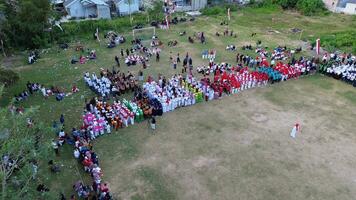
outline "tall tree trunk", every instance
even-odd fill
[[[3,41],[4,40],[0,39],[1,46],[4,57],[8,57],[7,56],[5,52]]]

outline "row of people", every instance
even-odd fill
[[[90,76],[89,72],[86,72],[84,75],[84,79],[86,83],[90,88],[93,91],[98,95],[103,97],[107,97],[110,95],[111,91],[111,81],[106,77],[101,75],[100,79],[95,73],[92,73]]]

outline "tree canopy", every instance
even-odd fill
[[[13,106],[12,109],[0,108],[0,172],[1,190],[0,195],[1,199],[34,199],[37,194],[36,187],[37,179],[35,170],[33,169],[38,167],[47,155],[49,146],[46,141],[41,141],[44,135],[48,132],[44,125],[36,122],[31,125],[30,120],[31,116],[36,112],[36,109],[30,109],[22,112],[16,111]],[[0,89],[0,97],[2,92],[2,86]]]
[[[46,0],[20,0],[22,1],[14,0],[2,0],[0,8],[2,11],[0,10],[4,17],[2,21],[2,30],[0,30],[0,34],[5,38],[4,42],[6,47],[27,48],[37,48],[42,46],[46,44],[49,40],[49,35],[46,31],[50,26],[48,19],[51,15],[50,1]]]

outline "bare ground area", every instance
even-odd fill
[[[329,78],[317,76],[283,83],[266,88],[259,88],[219,100],[201,104],[171,112],[158,119],[158,129],[154,134],[148,130],[148,125],[144,123],[131,128],[126,132],[107,137],[97,142],[95,148],[102,157],[102,164],[105,178],[110,184],[115,196],[121,199],[283,199],[353,199],[356,195],[356,153],[356,136],[353,124],[356,118],[356,102],[344,95],[354,88]],[[302,129],[295,140],[288,135],[296,122],[300,122]],[[112,145],[123,138],[121,134],[126,134],[135,139],[124,141],[118,146]],[[132,158],[122,157],[132,150]],[[317,84],[323,81],[323,85]]]

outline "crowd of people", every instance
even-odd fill
[[[95,50],[91,50],[87,49],[87,56],[81,55],[78,60],[78,58],[74,56],[72,57],[70,62],[72,63],[70,64],[75,64],[79,62],[80,64],[84,64],[89,60],[95,60],[97,57],[96,52]]]
[[[84,79],[86,83],[90,88],[93,91],[99,96],[106,98],[110,98],[110,96],[116,97],[129,91],[135,91],[138,87],[138,81],[134,75],[130,72],[125,73],[123,72],[112,70],[113,71],[101,69],[100,78],[94,73],[90,74],[88,71],[84,75]],[[143,80],[143,74],[141,70],[139,73],[139,78]]]
[[[92,185],[86,185],[80,180],[73,185],[73,188],[79,198],[87,199],[90,197],[102,200],[108,200],[112,199],[107,182],[102,182],[102,171],[100,167],[98,157],[92,148],[92,141],[101,135],[111,133],[111,127],[102,115],[98,105],[93,106],[91,102],[100,102],[96,99],[92,99],[87,105],[87,109],[92,109],[92,111],[86,110],[83,115],[83,123],[80,129],[73,128],[70,135],[64,131],[64,126],[65,122],[63,113],[60,117],[60,127],[55,121],[53,125],[58,135],[57,139],[52,140],[52,146],[57,156],[59,155],[59,147],[63,146],[66,143],[73,145],[74,149],[73,155],[78,162],[81,163],[85,172],[90,174],[92,178]],[[70,198],[75,199],[74,194]],[[57,172],[61,170],[59,169],[54,171]]]
[[[329,55],[327,54],[323,55],[323,60],[320,66],[319,71],[322,73],[344,81],[347,83],[352,84],[355,88],[356,86],[356,56],[351,54],[345,54],[347,53],[341,54],[333,53]]]
[[[163,113],[173,111],[181,107],[186,107],[202,102],[221,98],[225,95],[235,94],[251,88],[261,87],[278,82],[287,80],[314,73],[318,69],[319,60],[315,58],[308,59],[302,56],[296,60],[294,55],[295,51],[279,46],[275,48],[270,52],[265,48],[258,46],[254,49],[258,56],[254,57],[238,53],[236,55],[236,64],[222,63],[215,63],[216,50],[203,50],[201,54],[202,59],[209,59],[209,66],[197,66],[196,71],[204,76],[200,78],[193,76],[193,59],[187,52],[182,64],[182,73],[174,75],[168,79],[160,74],[156,80],[149,75],[141,88],[136,77],[130,72],[124,73],[113,69],[112,71],[101,69],[100,78],[94,73],[85,72],[84,79],[86,83],[99,97],[91,99],[86,105],[82,117],[83,123],[79,129],[73,128],[70,135],[66,133],[64,129],[59,129],[57,139],[51,142],[57,155],[58,148],[66,142],[73,145],[74,149],[73,155],[83,167],[85,171],[91,175],[93,184],[89,186],[80,181],[76,182],[73,186],[79,197],[84,198],[95,196],[101,200],[112,199],[108,184],[102,181],[103,172],[100,167],[98,157],[92,148],[92,143],[96,138],[122,128]],[[319,71],[351,84],[356,88],[356,61],[355,56],[348,54],[335,54],[324,55]],[[141,63],[146,69],[146,63],[152,55],[156,53],[156,62],[160,59],[160,49],[156,48],[151,50],[143,46],[140,40],[136,39],[132,42],[133,48],[126,50],[126,58],[123,49],[121,49],[121,57],[125,58],[125,63],[129,66]],[[47,89],[41,84],[28,82],[26,90],[15,96],[16,101],[26,100],[34,92],[40,92],[46,97],[56,93],[56,100],[62,100],[66,94],[58,86]],[[96,59],[96,51],[90,51],[88,56],[83,56],[78,60],[72,59],[73,64],[77,62],[84,64],[87,59]],[[199,39],[201,43],[205,43],[206,39],[202,31],[187,39],[193,44],[195,39]],[[114,98],[128,92],[134,92],[133,99],[120,101]],[[174,58],[170,55],[170,61],[175,70],[180,61],[179,54]],[[158,39],[154,38],[151,43],[152,48],[161,45]],[[223,32],[223,36],[237,36],[227,29]],[[227,45],[226,50],[237,51],[236,45]],[[252,45],[245,45],[243,50],[253,50]],[[72,94],[79,91],[77,87],[73,85]],[[138,78],[142,81],[144,77],[141,70]],[[60,119],[60,123],[64,126],[64,119],[63,114]],[[111,104],[107,100],[112,96],[114,100]],[[172,41],[170,46],[175,46],[178,42]],[[115,58],[119,68],[119,57]],[[139,55],[140,52],[146,56]],[[221,36],[217,31],[216,35]]]
[[[48,98],[50,96],[55,96],[56,100],[59,101],[63,100],[65,96],[68,96],[73,94],[79,92],[79,89],[74,84],[72,87],[71,92],[66,93],[63,88],[58,87],[56,86],[52,86],[48,88],[47,89],[44,85],[37,83],[32,83],[28,81],[26,85],[27,89],[28,90],[24,90],[17,95],[14,96],[15,102],[20,102],[26,100],[32,95],[36,93],[40,93],[44,98]]]
[[[84,79],[89,88],[98,95],[105,98],[109,96],[111,92],[111,87],[112,85],[110,80],[105,76],[101,75],[100,79],[95,73],[92,73],[90,76],[89,72],[86,72],[84,75]]]

